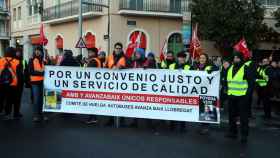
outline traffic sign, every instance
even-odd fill
[[[76,48],[87,48],[85,43],[82,37],[81,37],[77,43],[76,46]]]

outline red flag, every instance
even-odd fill
[[[141,44],[142,32],[138,32],[140,33],[133,33],[130,39],[130,41],[127,47],[126,52],[127,53],[125,53],[128,58],[131,58],[133,54],[134,53],[136,48],[139,48]]]
[[[201,53],[202,49],[201,51],[201,43],[197,35],[198,28],[198,24],[196,24],[194,29],[193,30],[191,42],[190,49],[190,54],[193,60],[194,59],[195,59],[199,57]]]
[[[163,47],[161,48],[160,57],[160,61],[164,61],[165,59],[165,58],[167,51],[167,40],[165,40],[164,43]]]
[[[48,44],[48,40],[45,35],[44,32],[44,28],[43,24],[41,24],[40,29],[40,44],[45,46],[46,45]]]
[[[251,58],[250,50],[248,48],[245,38],[242,38],[241,41],[238,42],[234,47],[235,50],[242,53],[244,58],[247,59]]]

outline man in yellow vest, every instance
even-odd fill
[[[257,72],[256,83],[258,91],[258,104],[263,103],[264,111],[265,114],[264,114],[263,118],[266,119],[271,119],[271,107],[269,98],[270,96],[270,91],[268,86],[270,73],[271,65],[270,67],[269,59],[267,58],[263,58],[262,63],[262,64],[259,68],[258,66]]]
[[[174,63],[175,61],[174,57],[174,53],[172,51],[168,51],[166,54],[165,60],[164,60],[161,62],[159,67],[162,69],[168,69],[170,65]]]
[[[191,67],[186,60],[187,55],[186,55],[184,51],[177,53],[177,62],[174,63],[169,66],[169,69],[172,70],[182,70],[189,71]],[[170,124],[170,130],[174,130],[177,123],[178,124],[179,122],[180,130],[181,132],[185,132],[186,130],[186,124],[185,122],[181,122],[171,121]]]
[[[248,69],[248,67],[244,64],[244,60],[242,54],[235,52],[232,66],[228,69],[226,78],[227,84],[227,93],[229,101],[229,133],[225,136],[232,139],[236,139],[238,137],[237,122],[237,113],[238,115],[239,113],[241,126],[240,125],[241,131],[241,143],[247,143],[247,138],[249,134],[249,105],[246,101],[248,96],[247,94],[250,90],[252,88],[248,82],[250,79],[250,75]]]

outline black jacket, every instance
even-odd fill
[[[80,65],[77,60],[74,59],[74,57],[67,57],[65,58],[64,58],[60,64],[60,66],[78,66],[76,67],[80,66]]]

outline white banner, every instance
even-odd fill
[[[112,116],[143,118],[154,119],[183,121],[216,123],[220,123],[219,93],[220,77],[220,72],[214,72],[210,74],[198,71],[172,70],[150,69],[145,70],[141,69],[132,69],[116,70],[74,67],[67,67],[47,66],[45,71],[44,90],[45,88],[44,99],[44,112],[60,112],[65,113],[88,114]]]

